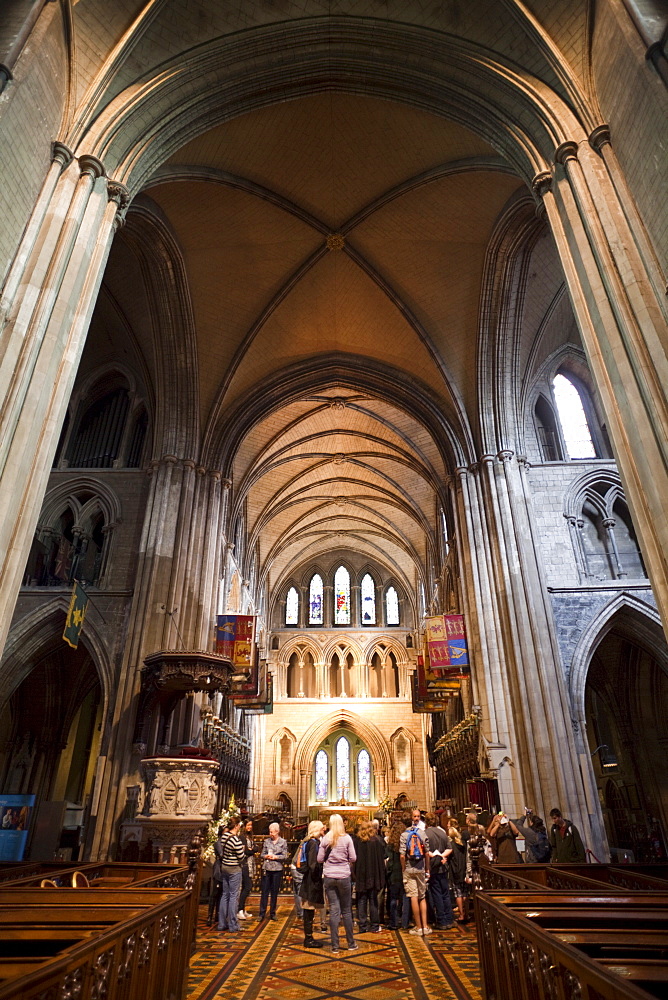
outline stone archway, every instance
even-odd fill
[[[104,752],[106,705],[109,695],[108,673],[94,651],[100,640],[91,629],[75,650],[62,641],[61,635],[67,602],[63,596],[52,601],[50,613],[36,621],[33,615],[22,621],[10,639],[5,664],[7,680],[0,706],[0,741],[5,750],[0,756],[0,779],[3,789],[10,794],[34,794],[36,813],[48,808],[49,824],[32,823],[27,848],[32,857],[51,857],[59,850],[69,851],[73,860],[77,860],[91,839],[96,814],[94,761]],[[66,831],[64,827],[66,802],[70,811]],[[87,823],[84,829],[84,815],[88,803]]]
[[[637,615],[622,609],[612,617],[590,657],[584,693],[586,743],[597,794],[603,808],[603,817],[613,862],[628,859],[646,863],[665,859],[668,854],[668,785],[663,764],[665,752],[665,719],[668,714],[668,645],[648,641],[648,629],[638,628]]]
[[[295,765],[298,777],[298,808],[300,812],[306,811],[308,807],[312,769],[316,752],[321,743],[330,735],[340,729],[346,729],[359,736],[370,753],[376,787],[376,794],[380,800],[387,795],[391,763],[389,748],[383,736],[375,726],[355,713],[345,709],[340,709],[314,723],[301,739],[295,753]]]

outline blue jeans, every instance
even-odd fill
[[[428,893],[435,917],[436,927],[453,924],[453,915],[447,870],[444,867],[444,871],[431,874],[428,883]]]
[[[275,871],[268,871],[264,870],[262,874],[261,883],[261,895],[259,913],[259,919],[263,919],[266,913],[268,899],[270,904],[270,916],[274,918],[276,911],[277,899],[283,874],[283,870]]]
[[[301,919],[303,914],[300,893],[300,889],[304,877],[303,873],[295,868],[292,872],[292,885],[294,900],[296,916]]]
[[[242,877],[241,870],[226,872],[221,868],[221,876],[222,892],[219,909],[218,930],[240,931],[237,916],[239,895]]]
[[[365,933],[368,929],[375,931],[379,930],[379,916],[377,898],[378,890],[374,889],[370,889],[357,892],[359,927],[360,933]],[[368,922],[367,919],[367,910],[368,912]]]
[[[353,933],[352,900],[352,892],[351,877],[338,878],[324,877],[324,887],[330,907],[330,930],[332,950],[339,951],[339,938],[338,933],[339,923],[343,921],[348,947],[352,947],[355,943]]]

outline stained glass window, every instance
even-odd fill
[[[329,764],[327,752],[321,749],[317,754],[315,760],[315,796],[317,801],[328,801],[328,790]]]
[[[286,606],[285,625],[298,625],[299,621],[299,595],[297,590],[295,587],[291,587],[288,592],[286,602]]]
[[[335,601],[335,625],[350,625],[350,577],[346,567],[340,566],[336,572],[334,579]]]
[[[309,625],[323,625],[323,584],[322,579],[319,574],[315,574],[311,579],[309,593]]]
[[[362,617],[362,624],[371,625],[376,625],[375,585],[373,579],[368,573],[362,578],[361,589]]]
[[[357,761],[358,781],[358,797],[360,801],[369,801],[371,797],[371,778],[370,755],[366,749],[362,749],[359,753]]]
[[[557,374],[553,381],[554,395],[569,459],[595,458],[596,454],[579,392],[573,383],[563,375]]]
[[[336,742],[336,776],[337,798],[341,798],[348,799],[350,787],[350,747],[347,739],[343,736]]]
[[[387,625],[399,625],[399,606],[397,593],[394,587],[390,587],[386,593],[386,619]]]

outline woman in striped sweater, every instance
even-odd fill
[[[240,932],[237,914],[242,875],[242,865],[245,858],[244,843],[238,835],[240,824],[240,818],[232,818],[228,821],[227,829],[221,836],[214,846],[216,858],[214,869],[214,878],[222,884],[222,892],[219,910],[218,931]]]

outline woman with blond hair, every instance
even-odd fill
[[[313,926],[316,909],[322,908],[324,903],[322,866],[318,861],[318,852],[324,829],[323,823],[318,820],[312,820],[309,825],[306,838],[300,850],[299,861],[299,867],[303,875],[299,893],[301,901],[304,930],[304,948],[319,948],[323,946],[323,942],[314,938],[313,933]]]
[[[330,909],[330,928],[332,955],[339,956],[339,923],[343,922],[346,935],[348,950],[358,950],[353,934],[351,865],[356,861],[356,854],[352,839],[346,832],[343,820],[339,814],[333,814],[329,820],[329,831],[321,841],[317,857],[318,862],[323,864],[324,886]]]

